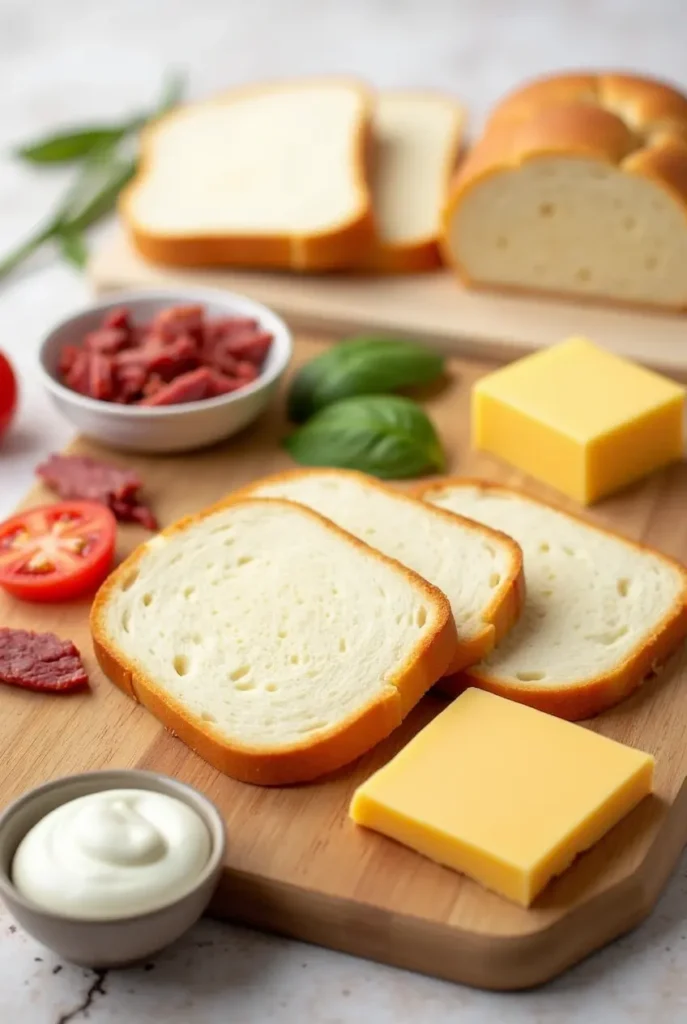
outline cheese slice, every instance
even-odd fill
[[[583,338],[573,338],[505,366],[481,379],[472,390],[472,439],[475,447],[498,456],[581,503],[591,503],[681,457],[683,448],[682,425],[685,390],[680,385],[603,349]]]
[[[552,878],[564,871],[578,854],[592,846],[652,790],[654,758],[578,726],[473,687],[462,694],[389,762],[356,790],[349,811],[355,823],[379,831],[442,864],[466,874],[495,892],[527,907]]]

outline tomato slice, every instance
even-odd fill
[[[116,537],[116,519],[106,506],[91,501],[66,501],[50,505],[29,509],[0,524],[0,586],[14,596],[29,601],[55,602],[71,599],[95,590],[108,574],[113,562]]]

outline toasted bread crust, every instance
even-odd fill
[[[359,198],[358,212],[349,220],[326,232],[303,236],[288,234],[200,236],[151,234],[138,224],[131,208],[131,200],[138,186],[145,178],[154,159],[153,144],[156,133],[176,115],[174,110],[148,126],[141,134],[141,156],[137,175],[121,194],[118,206],[122,220],[136,248],[143,257],[153,262],[171,266],[231,266],[284,269],[305,272],[325,271],[353,266],[374,236],[374,225],[371,201],[366,179],[366,155],[369,144],[373,99],[366,87],[356,81],[346,80],[346,84],[359,93],[363,114],[353,148],[352,161],[354,179]],[[279,83],[248,87],[232,91],[221,98],[241,97],[274,89]],[[342,83],[341,79],[330,78],[308,82],[288,81],[283,83],[285,87],[307,84]]]
[[[456,634],[456,647],[445,673],[452,675],[466,667],[482,660],[517,622],[524,604],[525,586],[522,551],[515,541],[503,533],[446,510],[431,505],[433,510],[446,521],[454,522],[458,520],[464,527],[509,548],[512,558],[512,569],[494,590],[494,595],[483,615],[484,628],[476,635],[468,639],[461,639]],[[394,489],[363,473],[351,470],[299,468],[276,473],[245,486],[228,497],[225,501],[238,501],[253,497],[256,489],[266,483],[279,483],[310,476],[332,475],[351,479],[403,501],[415,503],[419,500],[414,494]],[[405,570],[410,571],[402,562],[394,561]]]
[[[687,97],[664,83],[636,76],[613,73],[605,74],[567,74],[538,79],[511,93],[496,107],[483,133],[454,176],[442,216],[441,246],[444,259],[468,286],[502,290],[501,285],[476,281],[452,247],[450,228],[454,215],[473,187],[490,177],[545,156],[592,159],[646,179],[668,194],[683,211],[687,230]],[[655,304],[619,301],[619,305],[656,308]],[[503,288],[514,293],[522,289]]]
[[[333,771],[356,759],[390,734],[430,687],[442,676],[454,653],[456,641],[455,628],[448,601],[440,591],[413,572],[341,530],[331,522],[308,509],[290,502],[280,502],[314,519],[342,540],[406,576],[438,611],[436,628],[418,646],[415,657],[400,665],[388,681],[388,691],[361,708],[357,713],[316,738],[274,750],[255,748],[228,741],[215,734],[210,724],[193,715],[160,687],[120,650],[107,631],[105,613],[110,597],[146,553],[147,544],[141,545],[109,576],[96,595],[91,609],[90,624],[95,655],[105,675],[123,691],[143,705],[166,727],[215,768],[241,781],[266,786],[283,785],[309,781]],[[173,536],[236,501],[231,499],[178,521],[162,531],[162,536]],[[241,505],[265,506],[265,500],[245,499]]]
[[[569,686],[541,687],[520,683],[515,687],[508,679],[488,672],[485,668],[476,665],[455,676],[442,680],[441,687],[449,696],[457,696],[466,686],[474,685],[565,719],[573,721],[592,717],[613,706],[635,691],[645,679],[672,655],[687,635],[687,570],[680,562],[650,547],[603,528],[552,504],[532,497],[523,490],[476,478],[455,477],[422,487],[419,492],[426,500],[434,493],[452,488],[469,487],[515,495],[549,508],[606,536],[623,542],[639,550],[648,552],[677,570],[683,578],[681,598],[676,600],[672,608],[657,625],[647,640],[612,671]]]

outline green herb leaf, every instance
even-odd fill
[[[313,360],[301,369],[292,382],[287,398],[287,414],[292,422],[301,423],[322,408],[345,397],[393,392],[401,388],[426,384],[437,378],[443,370],[443,360],[441,356],[420,344],[407,341],[374,337],[360,337],[339,344]]]
[[[41,227],[0,260],[0,281],[9,274],[38,250],[54,234],[54,222],[50,222],[47,226]]]
[[[30,163],[40,165],[49,165],[69,163],[81,160],[104,146],[112,145],[144,126],[149,120],[159,117],[168,112],[180,102],[185,88],[185,79],[177,73],[167,76],[159,103],[151,113],[138,115],[118,124],[93,126],[77,129],[68,129],[50,134],[45,137],[20,146],[15,151],[17,156]]]
[[[87,261],[88,253],[84,237],[79,231],[66,229],[63,229],[56,232],[55,238],[58,245],[63,256],[79,270],[83,269]]]
[[[116,144],[103,146],[93,151],[84,162],[76,180],[68,192],[58,212],[58,224],[60,230],[82,231],[113,209],[120,191],[135,173],[136,163],[134,158],[122,155]]]
[[[295,460],[304,465],[357,469],[382,478],[401,478],[418,476],[430,470],[442,471],[445,467],[445,457],[433,425],[421,407],[410,399],[398,396],[363,396],[344,399],[324,408],[286,439],[285,446]]]
[[[118,127],[95,127],[72,131],[68,130],[50,135],[40,140],[19,147],[16,151],[16,155],[32,164],[57,164],[68,163],[80,160],[102,145],[118,141],[128,131],[126,126]]]
[[[114,208],[121,190],[135,173],[136,161],[132,153],[135,144],[134,135],[150,118],[161,116],[178,103],[183,92],[184,80],[180,75],[172,75],[167,80],[159,103],[153,113],[135,117],[119,125],[101,126],[53,134],[42,140],[20,147],[17,154],[34,163],[60,163],[82,160],[80,172],[53,216],[23,242],[0,260],[0,280],[15,269],[49,240],[54,239],[67,259],[75,265],[83,266],[87,253],[81,233]]]

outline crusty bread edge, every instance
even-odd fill
[[[419,273],[434,270],[444,266],[444,261],[439,243],[438,233],[427,237],[420,237],[409,241],[392,243],[384,242],[376,231],[364,254],[356,265],[354,269],[386,274]],[[403,98],[435,100],[451,107],[454,115],[454,125],[446,148],[444,166],[444,192],[446,196],[457,165],[463,145],[467,114],[465,106],[452,97],[433,91],[388,90],[383,95]],[[374,203],[371,211],[374,219]]]
[[[506,546],[511,553],[511,570],[494,590],[494,596],[483,612],[483,627],[470,638],[461,641],[456,634],[455,650],[446,671],[451,676],[467,666],[475,664],[483,659],[516,623],[524,606],[525,586],[522,551],[515,541],[503,533],[451,512],[434,506],[429,506],[445,521],[453,522],[457,520],[465,527],[480,534],[484,539]],[[226,500],[241,500],[247,497],[253,497],[256,489],[268,483],[278,483],[310,476],[320,477],[326,475],[350,478],[364,486],[374,488],[395,499],[417,504],[423,500],[412,494],[387,486],[375,478],[358,471],[330,468],[299,468],[279,472],[255,481],[243,487],[229,496]],[[383,556],[408,571],[413,572],[403,562]]]
[[[373,747],[391,733],[430,687],[443,675],[455,649],[455,628],[448,601],[440,591],[416,574],[353,537],[310,509],[292,502],[278,502],[315,520],[346,543],[402,573],[437,609],[437,623],[433,632],[418,643],[415,653],[389,677],[387,691],[323,734],[274,751],[230,742],[215,735],[211,724],[193,715],[160,687],[125,654],[109,636],[105,623],[105,610],[111,595],[146,554],[149,542],[140,546],[109,576],[96,595],[91,609],[90,623],[95,655],[105,675],[122,690],[144,706],[166,727],[215,768],[243,782],[271,786],[310,781],[346,765]],[[228,501],[183,518],[162,531],[162,536],[173,536],[237,501]],[[244,499],[240,504],[258,506],[273,505],[275,500]]]
[[[585,104],[589,107],[588,117],[593,119],[595,110],[608,110],[601,104],[591,104],[583,98],[554,99],[547,91],[569,81],[596,93],[604,81],[619,76],[611,74],[570,73],[545,77],[533,81],[507,95],[493,110],[483,133],[473,146],[450,183],[442,216],[439,244],[443,260],[468,288],[524,295],[545,294],[554,298],[579,299],[586,302],[618,305],[622,308],[672,311],[687,308],[687,303],[649,303],[587,294],[574,290],[533,289],[475,279],[451,247],[451,223],[456,210],[470,189],[492,176],[507,170],[516,170],[528,162],[544,156],[583,157],[613,166],[617,170],[643,178],[669,195],[683,211],[687,227],[687,145],[683,145],[674,137],[657,144],[652,143],[627,154],[620,160],[613,159],[610,139],[604,153],[599,149],[594,153],[594,142],[583,143]],[[560,105],[559,117],[562,123],[572,116],[581,130],[580,146],[550,146],[544,130],[537,136],[537,116],[547,111],[547,104]],[[528,148],[521,148],[513,143],[525,127]],[[635,77],[635,83],[666,85],[656,80]],[[687,123],[683,129],[687,138]]]
[[[285,269],[305,272],[333,270],[348,267],[356,262],[374,234],[372,207],[366,176],[366,159],[369,143],[374,96],[365,85],[355,80],[331,77],[319,79],[292,79],[239,88],[204,101],[210,104],[281,88],[344,84],[357,92],[361,100],[361,115],[352,155],[354,184],[359,196],[359,209],[355,216],[330,230],[310,235],[263,234],[211,236],[161,235],[150,234],[139,224],[129,206],[136,189],[144,179],[154,159],[154,137],[182,108],[177,108],[148,125],[141,133],[139,167],[136,175],[121,193],[118,205],[120,217],[136,248],[144,258],[156,263],[172,266],[231,266]]]
[[[673,654],[687,635],[687,570],[682,563],[650,546],[636,542],[614,531],[606,529],[551,503],[533,497],[524,490],[477,478],[452,477],[432,483],[422,489],[423,496],[453,488],[477,488],[483,491],[498,491],[547,507],[595,531],[638,550],[647,552],[679,572],[683,581],[682,591],[671,609],[657,625],[647,641],[630,654],[616,669],[590,678],[587,682],[555,687],[538,688],[534,685],[521,684],[516,687],[506,678],[490,674],[478,666],[468,668],[458,675],[442,680],[441,688],[451,696],[456,696],[468,685],[474,685],[565,719],[573,721],[592,717],[620,702],[638,688],[644,680]]]

